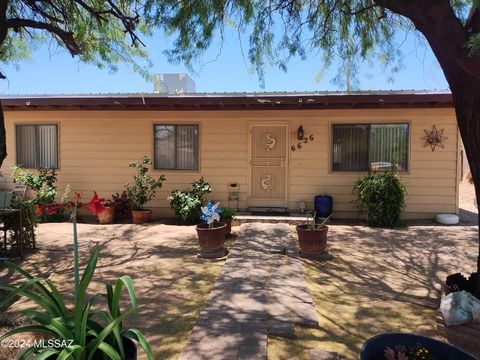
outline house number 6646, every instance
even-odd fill
[[[296,145],[292,145],[291,147],[291,151],[295,151],[298,149],[299,151],[302,147],[302,143],[305,144],[310,143],[308,142],[313,142],[314,138],[313,134],[309,135],[308,138],[304,137],[302,141],[298,142]]]

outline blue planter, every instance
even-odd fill
[[[439,360],[478,360],[477,358],[457,348],[445,343],[426,337],[418,335],[402,333],[385,333],[373,337],[366,341],[361,350],[360,356],[360,360],[381,360],[385,359],[384,352],[387,347],[393,348],[397,345],[402,345],[408,348],[420,344],[429,350],[429,352]]]
[[[333,204],[333,200],[332,196],[328,195],[317,195],[314,199],[314,206],[317,218],[325,218],[331,215],[332,213]]]

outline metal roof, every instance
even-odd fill
[[[41,94],[29,95],[0,95],[0,100],[5,111],[23,110],[128,110],[246,110],[276,110],[299,109],[351,109],[374,108],[418,108],[453,107],[453,100],[450,91],[426,91],[402,90],[400,91],[375,91],[339,92],[268,92],[246,93],[202,93],[180,94],[130,93],[45,95]]]

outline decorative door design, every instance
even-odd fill
[[[249,206],[282,207],[286,207],[286,186],[287,164],[287,125],[251,125],[250,132],[250,199]]]

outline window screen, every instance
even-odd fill
[[[57,125],[16,125],[16,148],[17,164],[25,168],[58,168],[58,132]]]
[[[199,129],[197,125],[155,125],[155,169],[185,170],[198,170],[198,157]]]
[[[345,125],[333,125],[332,160],[332,171],[383,171],[388,170],[394,167],[399,171],[408,171],[408,134],[409,128],[408,124],[377,124]]]

